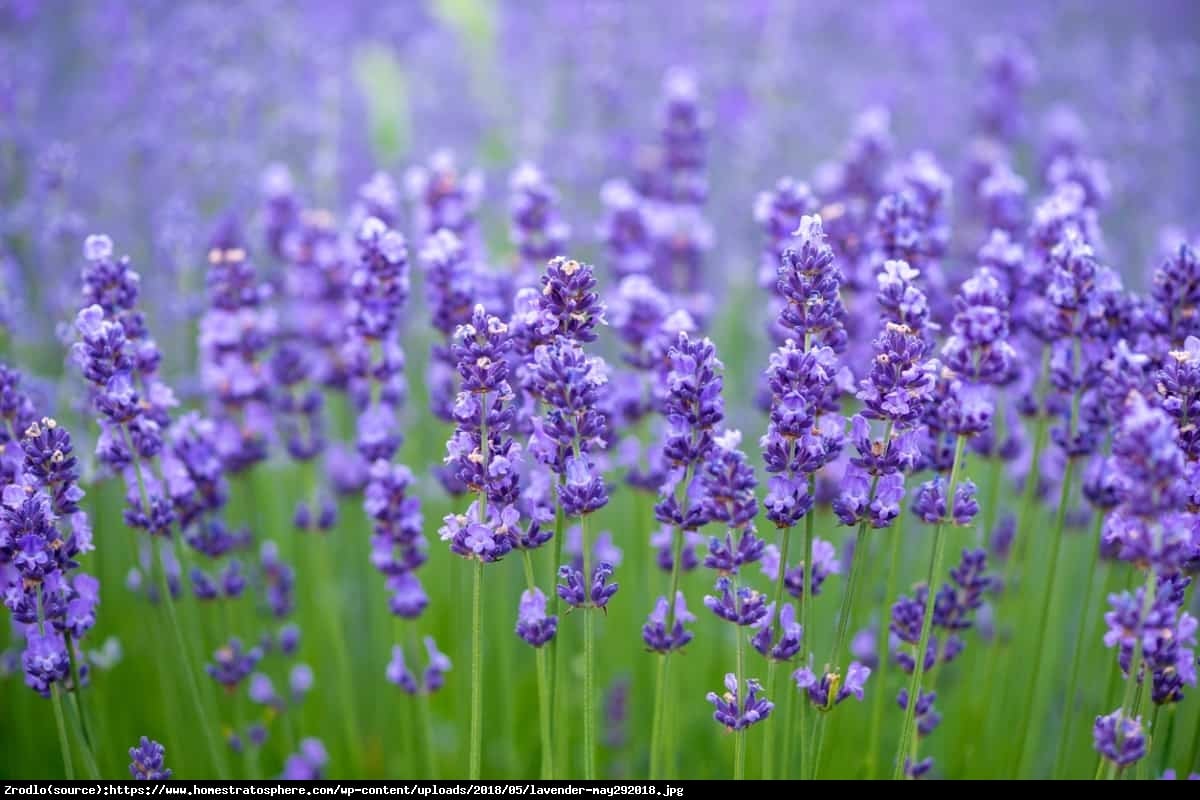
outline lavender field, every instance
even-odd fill
[[[0,0],[0,721],[0,778],[145,779],[1200,779],[1197,637],[1200,507],[1200,5],[1193,2],[950,2],[483,0],[172,2]]]

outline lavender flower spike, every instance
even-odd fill
[[[710,691],[705,698],[716,707],[712,717],[727,729],[733,731],[743,730],[768,717],[775,706],[773,702],[759,696],[763,688],[756,679],[746,679],[746,693],[743,700],[736,676],[732,673],[727,673],[724,680],[726,691],[722,696]]]
[[[132,777],[138,780],[166,780],[171,778],[171,770],[163,767],[165,752],[164,746],[144,736],[140,740],[138,746],[130,749],[129,754],[131,759],[130,770]]]

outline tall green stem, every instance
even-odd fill
[[[1057,572],[1063,546],[1065,518],[1076,460],[1072,458],[1067,461],[1062,481],[1054,529],[1052,533],[1051,554],[1043,607],[1038,615],[1032,678],[1027,682],[1023,703],[1017,707],[1021,722],[1015,730],[1026,731],[1035,700],[1035,693],[1041,681],[1041,675],[1046,653],[1046,637],[1049,621],[1053,615],[1052,611],[1057,585]],[[1021,738],[1014,778],[1023,775],[1031,745],[1040,738],[1035,731]]]
[[[59,741],[67,779],[74,781],[75,777],[70,743],[67,734],[61,700],[61,692],[59,686],[52,684],[52,701]]]
[[[595,698],[594,673],[594,618],[597,610],[590,595],[592,586],[591,573],[591,545],[588,534],[587,515],[581,515],[580,520],[582,553],[583,557],[583,582],[589,598],[584,608],[584,705],[583,721],[584,727],[584,756],[585,780],[596,780],[595,724],[594,713]]]
[[[888,652],[889,636],[888,636],[891,600],[897,592],[897,579],[899,572],[899,559],[903,517],[901,517],[891,535],[892,540],[888,566],[888,576],[885,592],[880,602],[879,613],[879,630],[876,638],[878,670],[874,693],[871,723],[868,737],[867,766],[867,777],[870,781],[876,778],[881,741],[884,699],[888,691],[888,680],[891,663]]]
[[[655,712],[651,735],[651,777],[657,780],[661,775],[666,722],[665,717],[665,707],[669,676],[669,661],[670,651],[659,656],[662,660],[659,666],[656,684]],[[667,609],[666,630],[671,632],[675,623],[675,599],[679,589],[684,533],[682,528],[672,530],[672,566],[669,592],[667,596]],[[686,516],[688,508],[687,495],[692,475],[692,467],[689,464],[682,479],[676,489],[677,494],[683,488],[682,515]]]
[[[214,729],[209,719],[206,706],[202,699],[186,641],[179,623],[167,574],[161,543],[155,538],[154,545],[159,564],[160,586],[163,602],[175,640],[176,650],[182,663],[189,694],[198,716],[213,765],[219,776],[223,778],[228,775],[228,769],[220,750],[213,737]],[[152,512],[140,460],[134,457],[133,463],[141,507],[148,516]],[[130,453],[136,453],[128,429],[122,428],[126,445]]]
[[[549,715],[551,727],[551,737],[555,744],[566,737],[554,737],[554,733],[562,728],[557,715],[559,711],[558,680],[562,648],[558,645],[561,634],[549,643],[547,660],[549,672],[547,689],[549,697]],[[552,573],[561,565],[565,525],[565,518],[561,503],[556,503],[555,523],[552,550]],[[550,603],[551,615],[559,616],[560,599],[556,591],[551,593]],[[563,760],[552,758],[553,764],[562,767]]]
[[[802,575],[803,587],[798,601],[801,620],[804,661],[808,661],[815,649],[811,646],[816,638],[812,635],[811,619],[815,598],[811,590],[814,575],[813,552],[815,533],[815,508],[804,517],[804,545]],[[808,736],[808,728],[807,719],[810,705],[806,696],[801,696],[799,703],[800,709],[799,729],[801,758],[799,766],[801,776],[808,767],[811,761],[808,751],[811,746]],[[785,759],[790,755],[792,730],[790,710],[797,704],[792,703],[787,706],[789,712],[785,719]],[[810,475],[808,481],[808,490],[810,495],[815,495],[816,475]]]
[[[482,663],[481,642],[482,620],[481,594],[483,567],[483,560],[475,559],[473,569],[472,617],[472,642],[470,742],[468,778],[472,780],[479,780],[481,773],[481,755],[482,733],[481,723],[482,703]]]
[[[914,667],[908,694],[909,701],[905,712],[893,775],[893,779],[902,779],[905,775],[905,761],[910,748],[910,737],[915,735],[915,714],[932,626],[934,605],[936,597],[935,583],[942,570],[945,549],[944,532],[946,519],[952,519],[954,501],[966,438],[960,434],[956,439],[954,456],[946,494],[946,509],[944,518],[935,526],[932,551],[926,583],[926,600],[920,636],[914,659]]]
[[[744,637],[740,627],[735,624],[735,637],[737,696],[739,703],[744,703],[746,689],[744,663],[744,648],[743,641]],[[746,739],[746,732],[744,727],[735,732],[735,749],[734,780],[741,780],[745,778]],[[735,598],[737,595],[737,588],[735,583],[733,590]]]
[[[787,552],[792,540],[792,528],[782,528],[780,531],[782,539],[779,548],[779,573],[775,577],[774,609],[775,619],[779,619],[779,614],[784,606],[784,580],[787,574]],[[762,754],[762,780],[769,780],[774,777],[775,767],[775,728],[781,722],[777,721],[763,730]],[[776,695],[775,690],[775,669],[777,665],[773,657],[767,664],[767,697],[774,699]],[[786,724],[786,714],[783,722]]]
[[[1056,779],[1063,779],[1067,756],[1071,748],[1074,727],[1072,723],[1083,651],[1087,642],[1086,635],[1093,630],[1090,611],[1096,580],[1095,572],[1100,546],[1099,538],[1105,516],[1102,510],[1096,509],[1092,529],[1087,541],[1089,551],[1084,571],[1085,581],[1085,593],[1081,609],[1081,614],[1072,653],[1072,658],[1064,701],[1063,722],[1055,752],[1055,762],[1052,776]]]

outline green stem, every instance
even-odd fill
[[[1092,529],[1087,541],[1089,551],[1084,571],[1085,589],[1080,619],[1072,652],[1072,658],[1064,701],[1063,721],[1055,753],[1055,762],[1052,776],[1056,779],[1063,779],[1067,761],[1066,757],[1071,748],[1073,733],[1072,717],[1074,710],[1083,653],[1087,642],[1087,634],[1093,630],[1090,611],[1096,581],[1095,575],[1100,545],[1099,539],[1105,515],[1102,510],[1096,509]]]
[[[321,604],[326,632],[326,639],[333,654],[338,677],[339,688],[342,694],[342,718],[347,749],[354,771],[361,775],[361,755],[362,747],[357,737],[360,730],[357,705],[353,689],[355,685],[344,633],[343,609],[337,589],[340,584],[331,567],[336,563],[330,534],[317,535],[322,551],[318,557],[320,574],[319,585],[323,599]]]
[[[549,671],[547,688],[549,700],[549,714],[552,741],[557,744],[554,732],[561,729],[557,714],[559,710],[558,691],[559,660],[562,649],[559,645],[560,633],[548,645],[549,653],[547,657]],[[552,550],[553,561],[551,574],[555,574],[562,561],[562,556],[565,522],[565,516],[560,502],[556,504],[555,523]],[[550,613],[554,616],[559,616],[560,599],[556,591],[551,593],[550,602]],[[551,756],[552,766],[561,762]]]
[[[204,738],[215,770],[221,779],[228,776],[228,769],[222,754],[213,737],[213,729],[197,683],[189,651],[179,623],[170,586],[160,541],[155,537],[154,548],[159,563],[160,587],[162,598],[175,639],[177,653],[182,664],[188,691],[204,733]],[[139,500],[145,514],[151,514],[151,507],[140,460],[136,457],[132,460],[139,494]],[[121,427],[127,449],[131,453],[136,453],[128,429]]]
[[[482,734],[481,722],[482,706],[482,658],[481,645],[482,619],[481,596],[483,564],[482,560],[476,559],[474,563],[472,603],[472,655],[471,678],[472,682],[471,701],[469,768],[468,776],[470,780],[479,780],[481,773],[481,756]]]
[[[811,624],[812,607],[815,601],[810,590],[813,582],[814,570],[812,558],[815,534],[815,508],[804,517],[804,543],[802,575],[803,586],[798,599],[802,630],[802,661],[806,663],[810,661],[816,649],[810,646],[814,641]],[[807,735],[808,729],[807,719],[810,705],[806,696],[801,696],[799,703],[800,708],[799,715],[800,756],[799,773],[803,777],[811,762],[808,751],[811,746],[810,739]],[[786,719],[787,726],[785,732],[785,759],[790,756],[792,732],[791,719],[789,715]],[[815,495],[815,474],[808,477],[808,490],[811,495]],[[785,567],[781,563],[781,570]]]
[[[86,706],[76,666],[75,650],[71,634],[68,630],[64,635],[65,646],[68,654],[69,668],[72,689],[67,695],[70,699],[75,713],[75,717],[78,721],[81,746],[85,762],[85,766],[93,779],[99,779],[100,775],[96,764],[93,741],[87,719]]]
[[[1159,760],[1159,774],[1165,771],[1169,765],[1170,757],[1170,753],[1174,740],[1175,727],[1177,716],[1175,704],[1171,704],[1168,709],[1168,713],[1167,730],[1163,744],[1159,751],[1160,755]]]
[[[591,587],[591,545],[588,534],[587,515],[581,515],[580,520],[584,586],[589,595],[589,601],[584,609],[584,691],[583,706],[585,780],[596,780],[595,724],[594,713],[595,698],[594,653],[594,618],[597,611],[590,597]]]
[[[926,606],[924,610],[921,632],[914,659],[914,667],[908,694],[909,700],[902,725],[900,743],[897,752],[893,778],[899,780],[905,776],[905,759],[910,747],[910,736],[915,735],[915,714],[925,663],[925,657],[931,633],[936,592],[936,581],[942,570],[945,546],[944,535],[945,519],[953,517],[953,506],[966,438],[960,434],[956,439],[954,458],[946,493],[946,510],[944,519],[935,526],[932,552],[926,584]]]
[[[1046,659],[1046,643],[1049,620],[1057,615],[1052,614],[1057,585],[1057,572],[1063,546],[1065,518],[1070,495],[1076,459],[1069,458],[1065,468],[1060,490],[1059,504],[1056,512],[1055,525],[1052,533],[1051,552],[1044,604],[1038,617],[1034,649],[1033,671],[1031,679],[1027,682],[1023,702],[1017,707],[1020,721],[1016,730],[1026,731],[1035,701],[1035,694],[1042,677],[1041,672]],[[1040,743],[1038,732],[1030,731],[1028,735],[1020,738],[1015,777],[1024,775],[1031,744]]]
[[[781,535],[779,566],[773,594],[773,611],[777,619],[781,611],[791,536],[791,528],[782,528]],[[765,729],[764,734],[762,768],[761,779],[773,779],[774,765],[774,752],[775,748],[774,733],[776,725],[768,724]],[[767,697],[776,699],[776,675],[777,663],[771,659],[768,663],[767,688]],[[786,730],[787,724],[787,710],[780,722]]]
[[[1148,767],[1157,734],[1159,717],[1162,708],[1162,704],[1155,704],[1149,729],[1146,735],[1146,753],[1138,762],[1136,772],[1138,780],[1147,780]],[[1145,706],[1149,699],[1150,691],[1142,691],[1138,714],[1144,721],[1145,717]]]
[[[737,696],[740,702],[744,702],[746,690],[745,683],[743,635],[740,626],[735,626],[736,647],[736,664]],[[735,749],[734,780],[741,780],[745,778],[746,735],[744,727],[735,732]],[[737,595],[737,588],[735,583],[733,590],[735,598]]]
[[[546,655],[545,648],[540,647],[535,649],[539,711],[541,758],[541,780],[550,780],[553,775],[553,755],[550,719],[550,706],[546,670]],[[529,550],[523,550],[523,564],[527,584],[531,593],[536,587],[531,554]]]
[[[655,683],[655,701],[652,721],[650,759],[650,776],[652,780],[657,780],[661,774],[661,766],[659,756],[660,749],[659,745],[665,709],[666,671],[669,652],[660,654],[657,665]]]
[[[840,675],[840,656],[848,631],[850,618],[853,612],[855,595],[859,576],[865,556],[867,521],[863,520],[859,525],[851,558],[850,570],[839,616],[838,625],[828,669]],[[817,779],[829,714],[821,713],[817,717],[814,727],[814,742],[811,746],[815,751],[809,767],[809,773],[812,779]]]
[[[657,685],[655,723],[652,730],[651,753],[651,777],[655,779],[662,775],[666,721],[665,716],[665,699],[668,689],[669,671],[669,651],[662,656],[663,660],[659,667],[659,679]],[[667,616],[665,630],[671,631],[675,623],[675,599],[679,590],[683,544],[685,533],[680,527],[672,530],[672,566],[669,592],[667,596]],[[692,476],[692,466],[689,464],[682,479],[676,488],[677,498],[681,487],[683,492],[682,515],[686,516],[688,508],[687,498]]]
[[[52,694],[52,701],[60,746],[66,774],[68,780],[75,780],[75,776],[71,752],[71,747],[68,739],[62,707],[60,687],[56,684],[51,686]]]
[[[892,542],[888,564],[888,576],[885,592],[880,603],[879,614],[879,629],[876,639],[878,658],[878,675],[875,686],[871,722],[868,738],[867,751],[868,764],[867,778],[873,781],[876,777],[881,743],[884,700],[888,690],[888,680],[891,663],[888,651],[889,640],[888,636],[891,598],[895,596],[897,589],[897,578],[900,571],[899,566],[900,543],[903,536],[900,527],[904,521],[902,516],[897,522],[896,529],[891,531]]]

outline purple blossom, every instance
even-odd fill
[[[328,762],[328,755],[321,741],[315,738],[305,738],[300,742],[298,752],[288,756],[284,764],[280,780],[321,780],[324,776],[323,771]]]
[[[556,589],[558,596],[569,605],[576,608],[594,607],[604,609],[611,598],[618,590],[619,584],[608,582],[613,573],[613,567],[609,562],[601,561],[592,566],[591,583],[585,587],[583,571],[564,564],[559,568],[558,576],[561,583],[557,584]]]
[[[762,691],[762,685],[755,679],[747,679],[745,683],[746,694],[742,697],[737,678],[733,673],[727,673],[724,680],[726,691],[722,696],[710,691],[705,698],[715,706],[714,719],[730,731],[743,730],[768,717],[774,707],[773,703],[760,695]]]
[[[129,749],[129,756],[131,760],[130,771],[133,778],[139,780],[166,780],[171,778],[172,772],[164,767],[165,749],[161,744],[142,735],[137,746]]]
[[[768,614],[767,597],[747,586],[737,587],[725,574],[717,578],[715,586],[716,595],[705,595],[703,604],[717,616],[740,626],[752,626]]]
[[[928,524],[938,524],[946,521],[946,493],[945,482],[941,475],[937,475],[919,488],[912,506],[913,513]],[[953,524],[963,526],[970,524],[980,508],[975,498],[976,487],[973,481],[966,480],[956,486],[953,513]]]
[[[1119,708],[1110,714],[1097,716],[1093,728],[1094,747],[1104,759],[1116,764],[1120,768],[1130,766],[1146,755],[1146,739],[1141,719],[1126,717]]]
[[[799,689],[806,692],[811,703],[821,710],[827,710],[851,696],[860,701],[864,698],[865,684],[871,673],[870,669],[855,661],[848,666],[844,677],[837,672],[827,673],[818,678],[809,667],[803,667],[793,672],[792,677]]]
[[[546,615],[547,601],[545,594],[537,587],[523,591],[521,595],[516,629],[518,636],[534,647],[541,647],[553,639],[557,629],[557,615]]]
[[[697,619],[687,608],[683,592],[676,592],[672,621],[668,624],[668,600],[660,595],[642,630],[643,639],[649,649],[656,652],[665,653],[682,648],[692,640],[693,634],[685,628],[685,624],[693,622]]]
[[[801,625],[797,621],[795,609],[791,603],[784,604],[778,615],[778,630],[776,626],[775,603],[767,606],[767,612],[755,626],[756,632],[751,639],[751,643],[757,651],[769,659],[776,661],[787,661],[793,658],[800,650],[803,632]]]

